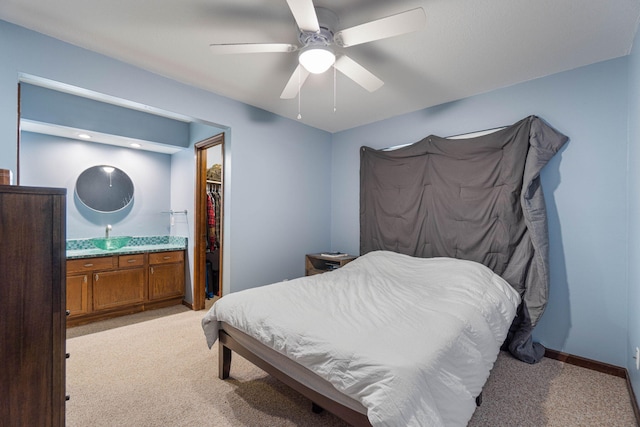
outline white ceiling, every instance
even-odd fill
[[[427,20],[425,30],[343,49],[347,54],[385,82],[381,89],[371,94],[340,73],[336,75],[336,109],[334,113],[334,72],[310,76],[302,89],[300,102],[302,122],[331,133],[578,67],[626,55],[630,52],[640,14],[640,0],[315,0],[316,6],[330,9],[339,16],[338,30],[417,7],[425,9]],[[275,53],[213,56],[209,48],[210,43],[249,43],[280,42],[298,44],[296,25],[286,1],[278,0],[1,0],[0,19],[5,20],[126,62],[167,77],[294,119],[298,114],[298,98],[282,101],[280,94],[297,64],[297,53]]]

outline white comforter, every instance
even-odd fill
[[[478,263],[447,258],[422,259],[385,251],[378,251],[362,256],[336,271],[274,284],[230,294],[217,301],[202,321],[209,348],[216,342],[219,321],[226,322],[301,364],[333,384],[338,390],[362,403],[373,426],[461,426],[467,424],[475,409],[475,398],[482,390],[519,304],[519,296],[505,281],[489,269]]]

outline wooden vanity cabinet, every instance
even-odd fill
[[[67,309],[70,313],[67,325],[73,326],[162,306],[181,303],[184,296],[185,276],[184,250],[161,252],[130,254],[67,260]]]

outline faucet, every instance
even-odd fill
[[[105,238],[109,239],[109,234],[112,229],[112,227],[109,223],[106,227],[105,232]]]

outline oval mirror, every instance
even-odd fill
[[[81,173],[76,182],[75,191],[78,198],[86,207],[99,212],[116,212],[123,209],[129,205],[133,199],[134,189],[133,183],[129,176],[121,170],[112,166],[106,165],[99,165],[87,169]]]

